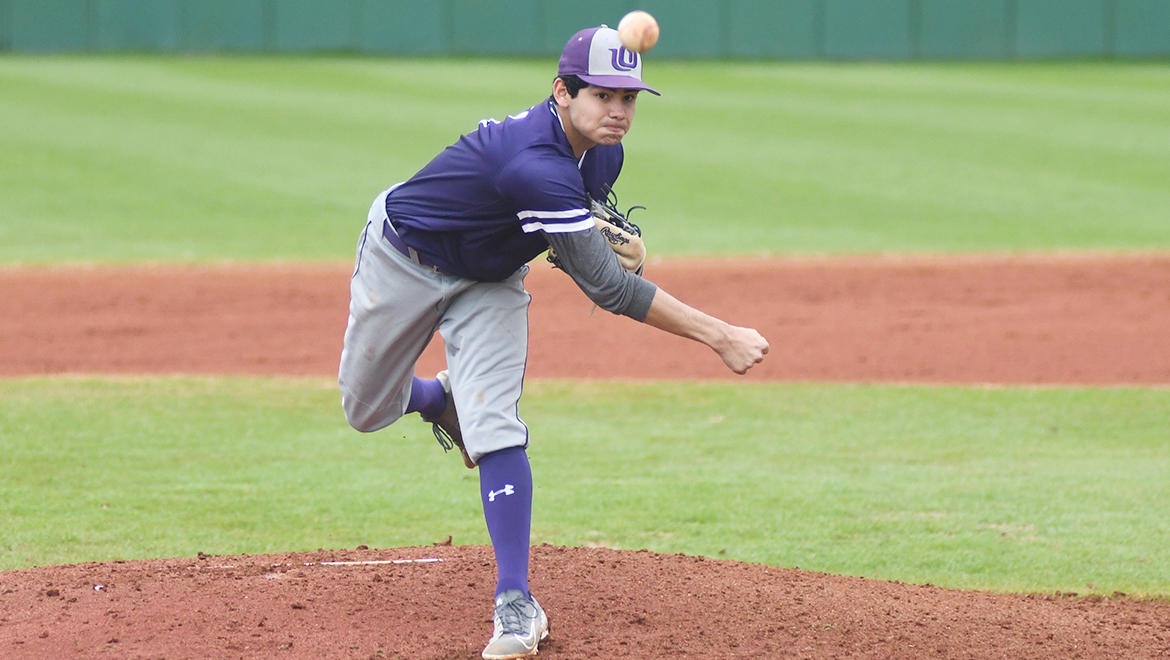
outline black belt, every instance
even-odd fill
[[[382,229],[382,233],[385,239],[397,250],[413,262],[417,263],[425,267],[437,270],[436,266],[416,251],[405,244],[405,243],[395,230],[388,219],[386,219]]]

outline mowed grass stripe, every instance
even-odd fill
[[[1127,388],[987,388],[761,384],[597,383],[529,382],[521,409],[533,436],[530,452],[537,484],[533,542],[676,552],[947,586],[1010,591],[1157,594],[1170,593],[1170,522],[1164,514],[1170,458],[1165,432],[1170,390]],[[427,425],[411,419],[366,436],[346,427],[331,380],[235,378],[32,378],[0,381],[0,484],[0,567],[173,556],[429,544],[453,535],[456,543],[486,544],[476,475],[435,445]]]
[[[653,250],[661,254],[1170,250],[1170,63],[920,64],[707,63],[650,61],[646,75],[665,95],[641,101],[619,190],[621,205],[648,205],[640,217]],[[387,60],[363,58],[76,56],[0,56],[0,262],[348,259],[370,200],[381,188],[409,176],[481,119],[519,111],[547,94],[554,61]]]
[[[1151,248],[1165,245],[1163,211],[1170,200],[1170,68],[1069,65],[762,65],[734,67],[711,65],[674,80],[679,101],[643,104],[641,122],[629,143],[655,151],[654,179],[671,190],[666,199],[687,201],[669,210],[690,217],[703,240],[671,234],[666,249],[698,254],[709,248],[732,253],[738,244],[760,246],[761,252],[865,252]]]

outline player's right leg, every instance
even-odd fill
[[[355,269],[351,282],[350,312],[339,369],[339,385],[342,395],[342,405],[350,425],[361,432],[372,432],[388,426],[406,413],[410,404],[415,363],[436,331],[448,278],[416,264],[389,245],[381,233],[385,216],[385,191],[375,199],[371,207],[366,228],[359,239]]]

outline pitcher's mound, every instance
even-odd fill
[[[540,647],[540,658],[1013,658],[1156,658],[1170,656],[1170,604],[1136,600],[990,594],[829,575],[729,561],[649,552],[539,546],[532,550],[532,590],[549,615],[553,633]],[[489,546],[444,546],[136,561],[25,569],[0,573],[0,656],[13,659],[76,658],[346,658],[475,659],[490,635],[495,565]]]

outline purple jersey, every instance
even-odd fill
[[[592,147],[580,161],[576,160],[551,98],[503,121],[486,120],[474,131],[440,153],[428,165],[386,197],[386,211],[402,239],[443,272],[481,281],[501,281],[550,247],[542,231],[552,233],[585,231],[593,227],[585,194],[604,200],[606,188],[614,185],[623,164],[622,145]]]

